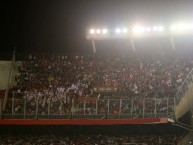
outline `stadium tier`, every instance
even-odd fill
[[[48,145],[164,145],[169,144],[174,145],[178,143],[181,138],[181,136],[171,135],[163,135],[157,136],[153,135],[147,136],[149,135],[143,136],[125,136],[121,135],[117,136],[106,136],[108,135],[103,136],[99,134],[100,135],[87,135],[69,136],[57,136],[53,135],[49,136],[50,135],[38,136],[33,135],[29,136],[11,136],[5,135],[1,137],[0,138],[0,143],[1,145],[5,145],[9,144],[11,145],[16,144],[29,145],[33,144]]]
[[[50,126],[43,126],[45,125],[37,126],[36,125],[30,126],[27,125],[23,126],[1,126],[0,130],[0,134],[3,133],[0,137],[0,144],[5,145],[9,144],[10,145],[16,144],[25,145],[33,145],[31,144],[40,145],[167,145],[171,144],[172,145],[176,145],[180,141],[181,141],[183,137],[186,133],[186,131],[177,127],[166,124],[152,125],[153,124],[139,125],[130,125],[110,125],[98,126],[100,125],[92,126],[71,126],[58,125]]]
[[[111,55],[77,55],[67,56],[63,55],[57,56],[46,56],[30,55],[23,60],[21,65],[18,66],[19,75],[16,77],[14,87],[10,89],[5,108],[2,113],[2,118],[7,119],[15,118],[22,119],[39,119],[58,119],[56,118],[65,119],[102,119],[135,118],[151,118],[172,117],[174,110],[176,93],[188,74],[192,70],[193,64],[193,57],[189,54],[185,56],[170,51],[162,53],[152,51],[152,53],[141,54],[137,52],[129,53],[123,53]]]

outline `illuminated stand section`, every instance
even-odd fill
[[[174,39],[175,36],[190,35],[192,35],[193,33],[193,23],[179,23],[175,24],[170,26],[171,27],[166,27],[161,25],[153,26],[145,26],[137,25],[133,27],[130,29],[125,27],[119,28],[117,28],[113,30],[109,30],[106,28],[93,28],[89,30],[88,30],[86,38],[92,42],[93,52],[96,53],[96,46],[95,41],[100,40],[120,40],[118,39],[125,40],[129,40],[130,42],[131,48],[132,46],[133,51],[136,51],[135,46],[135,39],[143,38],[160,37],[168,37],[170,40],[171,46],[174,51],[176,47]]]

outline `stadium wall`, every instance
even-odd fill
[[[97,120],[98,119],[90,120],[92,119],[84,120],[50,120],[52,119],[46,120],[4,120],[0,120],[0,125],[114,125],[119,124],[117,125],[126,124],[153,124],[168,123],[168,122],[167,118],[154,118],[142,119],[138,118],[140,119],[115,119]]]
[[[190,89],[189,90],[184,96],[180,102],[176,107],[175,112],[176,119],[178,120],[189,111],[189,112],[193,112],[193,84],[192,84]],[[191,115],[190,116],[191,118]]]
[[[185,136],[178,144],[179,145],[185,145],[192,144],[193,142],[193,132],[191,132]]]
[[[10,71],[11,67],[12,61],[0,61],[0,90],[4,90],[6,89],[8,84]],[[12,86],[14,85],[15,77],[16,76],[19,74],[17,67],[17,66],[21,64],[21,63],[20,61],[16,61],[14,67],[12,77],[11,81],[12,80],[10,85]]]

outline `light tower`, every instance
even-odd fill
[[[113,30],[109,30],[106,28],[94,28],[90,29],[87,33],[86,39],[91,41],[92,43],[92,48],[94,53],[96,53],[96,41],[105,40],[128,40],[128,42],[130,42],[131,47],[134,52],[136,51],[136,47],[135,42],[136,39],[147,38],[165,37],[169,39],[171,47],[174,51],[176,48],[176,46],[174,37],[193,34],[193,24],[183,23],[178,23],[174,25],[169,26],[171,27],[166,27],[161,25],[153,26],[147,26],[137,25],[133,27],[129,28],[125,27],[118,27]]]

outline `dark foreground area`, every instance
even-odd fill
[[[21,145],[117,145],[123,145],[127,144],[134,145],[170,145],[168,144],[174,145],[178,143],[183,137],[187,132],[185,130],[173,125],[169,124],[149,124],[145,125],[108,125],[100,126],[102,125],[94,126],[85,125],[67,126],[57,126],[59,125],[51,126],[5,126],[0,126],[0,145],[12,145],[16,144]]]

